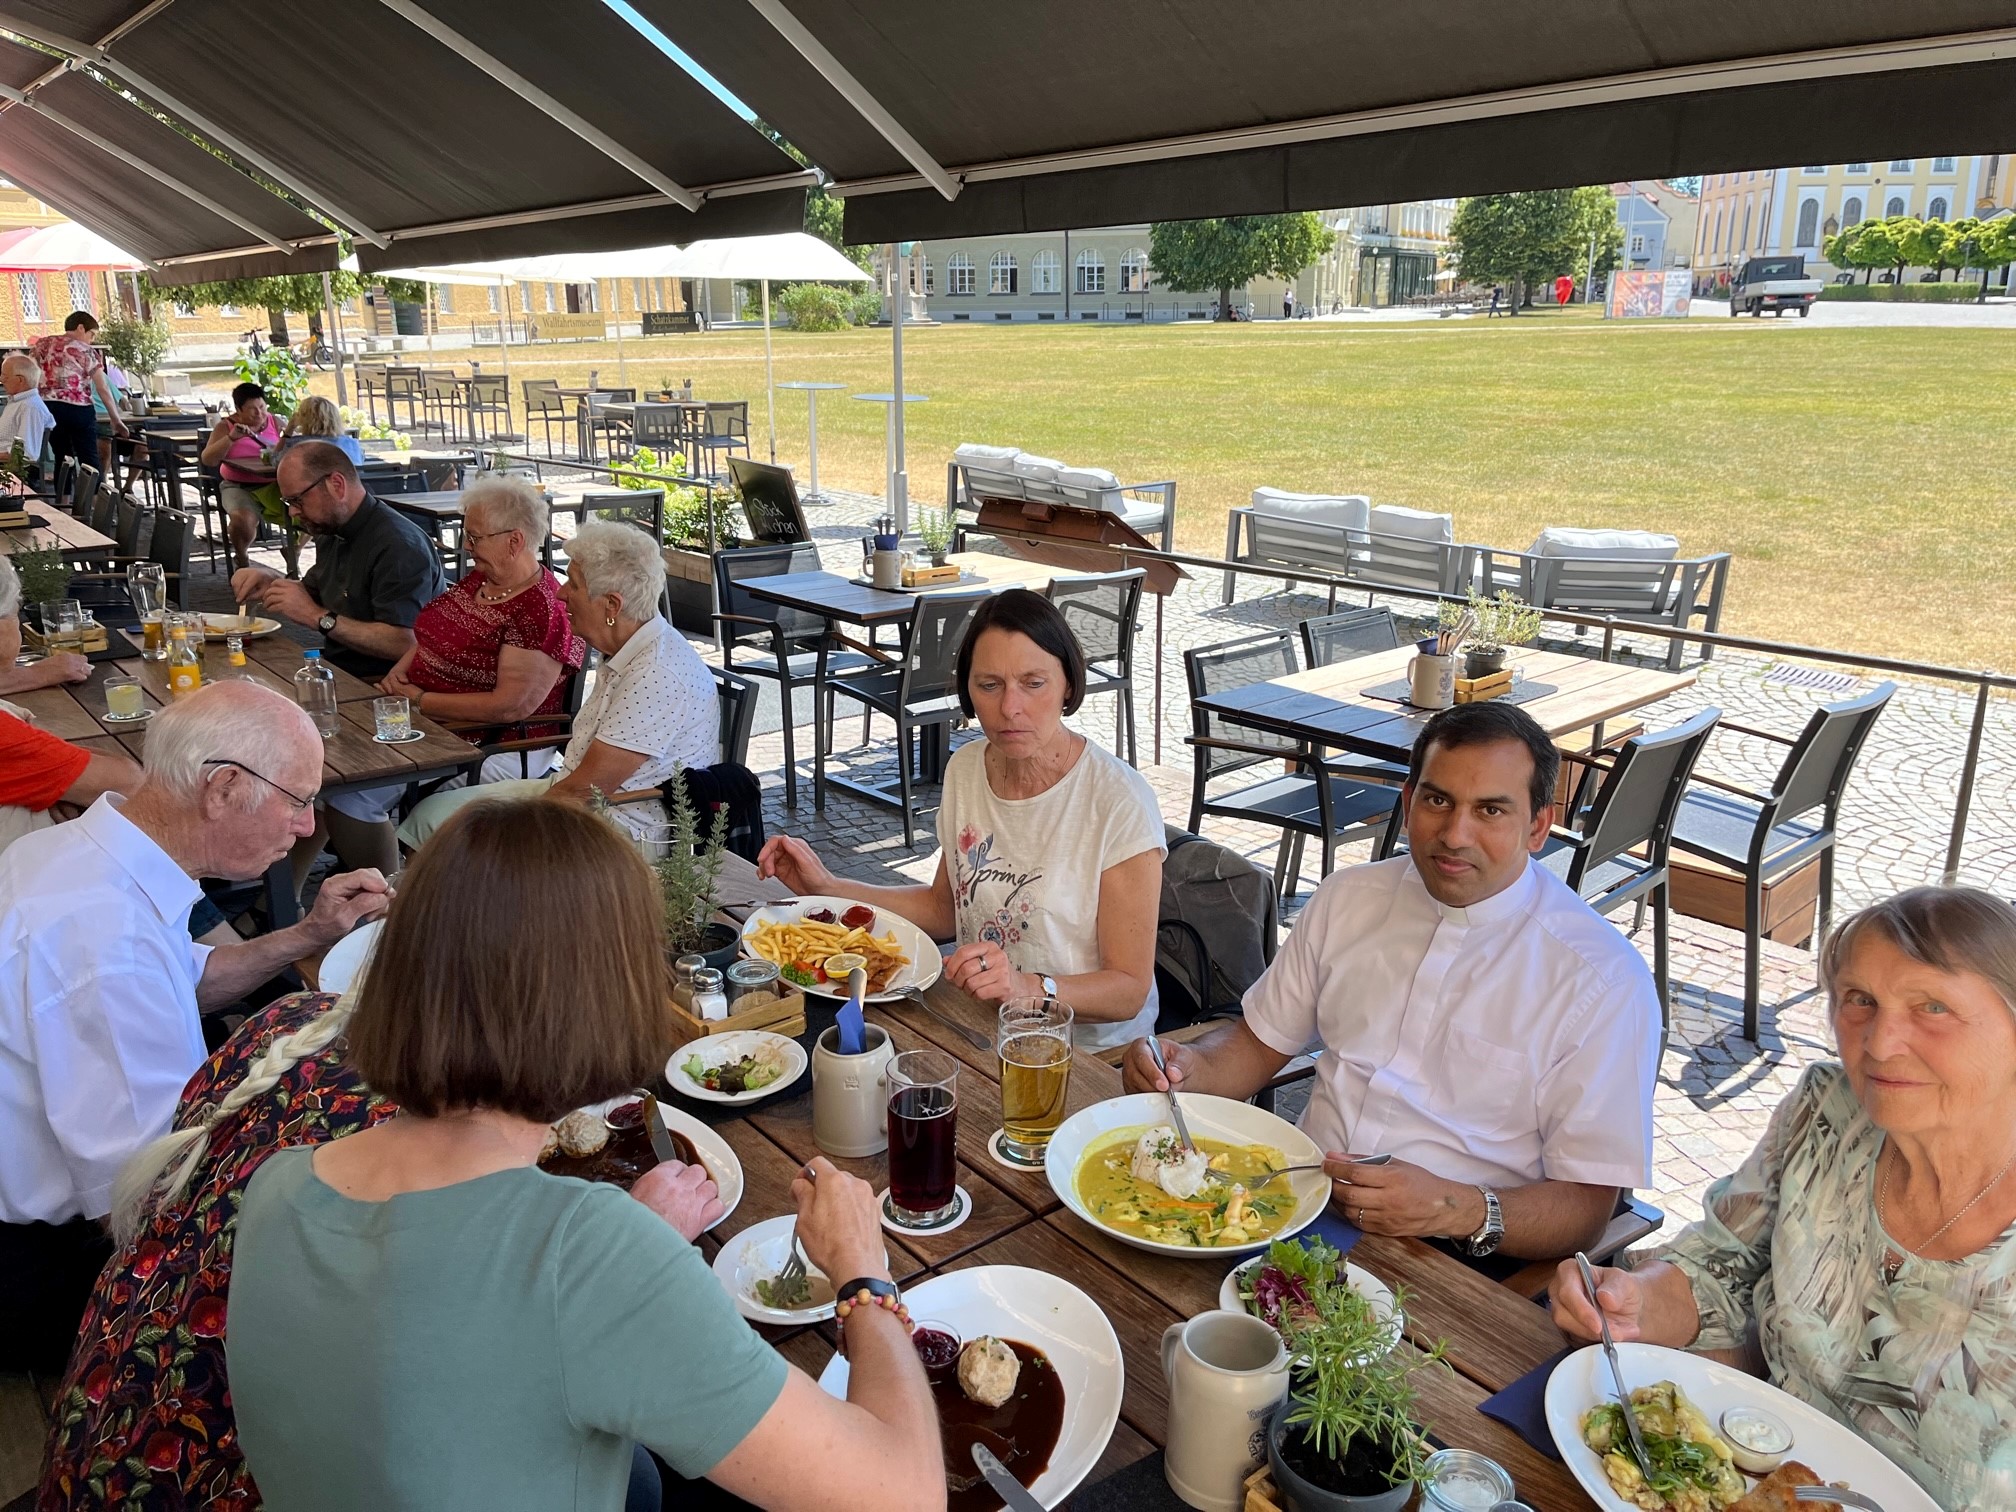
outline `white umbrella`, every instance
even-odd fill
[[[136,271],[149,266],[88,229],[74,222],[60,222],[51,226],[29,228],[0,236],[0,272]]]

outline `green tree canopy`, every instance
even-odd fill
[[[1265,275],[1292,279],[1332,248],[1335,238],[1312,212],[1153,223],[1150,228],[1150,259],[1156,281],[1171,289],[1186,292],[1218,292],[1220,319],[1229,318],[1231,290]]]
[[[225,280],[162,289],[140,274],[145,295],[153,303],[173,301],[199,305],[232,305],[282,312],[302,313],[319,318],[325,300],[321,273],[304,274]],[[396,301],[424,304],[427,297],[426,284],[410,280],[382,279],[338,269],[329,275],[331,297],[340,303],[382,286]]]
[[[1593,238],[1596,273],[1608,272],[1617,265],[1623,237],[1612,194],[1603,186],[1479,196],[1463,199],[1451,223],[1451,242],[1461,276],[1468,282],[1512,284],[1514,310],[1521,305],[1525,291],[1563,274],[1583,275],[1588,269]]]

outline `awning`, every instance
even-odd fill
[[[0,272],[138,271],[144,264],[80,224],[65,222],[51,226],[27,228],[0,234]]]
[[[1045,230],[1134,221],[1308,209],[1795,164],[2016,148],[2016,12],[2006,0],[1785,0],[1765,6],[1683,0],[1443,0],[1432,6],[1281,0],[1256,12],[1228,12],[1220,0],[1026,0],[1010,5],[918,0],[637,0],[642,13],[838,180],[850,243]]]
[[[571,283],[633,278],[850,281],[871,281],[871,276],[826,242],[800,231],[763,236],[702,240],[684,246],[671,244],[616,251],[569,253],[543,257],[443,266],[411,266],[387,269],[387,275],[434,283],[469,284],[522,281]]]
[[[334,225],[354,239],[363,271],[799,228],[806,170],[598,0],[325,0],[313,6],[248,7],[231,0],[0,0],[0,26],[102,69],[231,158],[212,157],[115,90],[20,47],[6,82],[30,95],[0,117],[0,171],[163,266],[160,283],[334,267]],[[150,164],[174,162],[176,179],[275,236],[254,235],[115,154]],[[110,154],[33,109],[59,98],[109,144]],[[242,169],[258,173],[328,221],[319,225]],[[190,167],[189,154],[209,159],[209,172]],[[224,268],[207,255],[234,253]]]

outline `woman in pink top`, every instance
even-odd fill
[[[202,465],[220,469],[222,500],[228,515],[234,569],[249,566],[248,550],[267,511],[258,491],[273,486],[275,474],[274,451],[280,440],[280,426],[268,409],[262,386],[246,381],[232,390],[234,412],[221,418],[199,456]]]
[[[79,464],[98,466],[99,456],[94,390],[103,403],[115,435],[122,438],[131,435],[120,415],[106,376],[103,357],[92,344],[99,323],[89,311],[78,310],[66,317],[63,334],[44,337],[33,344],[31,353],[43,372],[40,392],[55,422],[50,439],[56,457],[73,456]]]

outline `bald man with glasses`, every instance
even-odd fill
[[[316,539],[316,564],[297,582],[261,567],[242,567],[231,576],[234,597],[248,606],[299,625],[318,629],[325,640],[325,657],[333,666],[375,683],[414,645],[413,626],[422,607],[445,590],[445,581],[434,546],[420,526],[366,491],[352,461],[335,445],[312,440],[290,447],[281,457],[275,480],[285,506]]]

